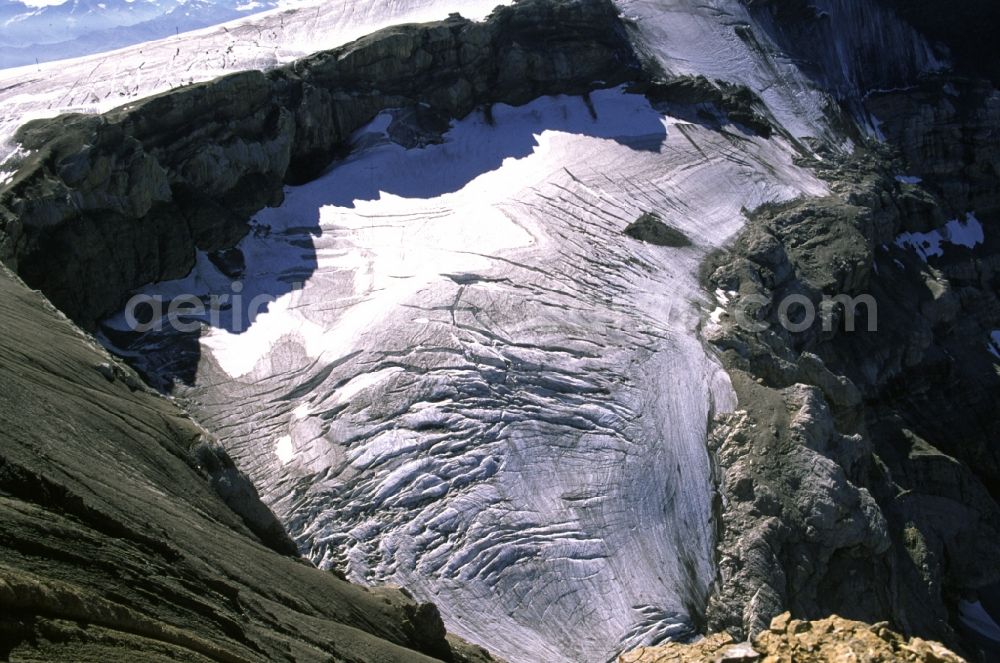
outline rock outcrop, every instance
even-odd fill
[[[788,612],[773,619],[769,628],[756,635],[752,642],[737,643],[731,636],[724,634],[714,635],[693,644],[672,644],[642,649],[620,656],[619,663],[827,663],[833,661],[865,661],[871,663],[963,663],[963,658],[939,644],[918,638],[908,639],[892,631],[886,623],[869,625],[835,616],[814,622],[792,619]]]
[[[870,622],[889,619],[898,630],[976,649],[954,633],[959,594],[995,583],[1000,565],[1000,519],[996,433],[1000,388],[991,336],[1000,326],[997,273],[998,248],[998,94],[991,82],[967,77],[971,71],[992,75],[990,59],[971,55],[993,47],[967,38],[970,23],[982,24],[988,11],[973,4],[945,18],[931,3],[753,0],[746,3],[775,41],[804,62],[804,70],[838,101],[857,127],[847,131],[860,146],[851,158],[826,153],[812,165],[830,184],[832,196],[755,210],[730,252],[707,261],[704,278],[727,312],[703,330],[731,372],[742,409],[720,419],[711,437],[721,489],[719,586],[709,611],[710,625],[741,637],[763,631],[773,616],[789,608],[796,617],[815,619],[833,613]],[[931,39],[931,49],[905,23],[879,28],[896,10]],[[874,52],[890,42],[911,56],[895,61]],[[948,48],[958,59],[956,69],[947,69]],[[955,235],[968,227],[970,239]],[[979,12],[974,22],[963,11]]]
[[[667,225],[654,213],[647,212],[643,214],[635,221],[625,228],[624,233],[632,238],[658,246],[677,247],[686,247],[692,244],[691,240],[680,231]]]
[[[0,312],[6,328],[0,340],[0,656],[3,660],[128,661],[372,661],[487,660],[483,652],[447,637],[435,607],[418,604],[399,590],[358,588],[287,554],[287,538],[272,516],[203,430],[171,402],[145,388],[131,371],[117,362],[40,297],[0,265]]]
[[[613,5],[605,0],[554,2],[528,0],[497,9],[486,23],[474,23],[455,15],[440,23],[393,27],[269,72],[248,71],[173,91],[124,106],[101,116],[73,115],[29,123],[16,135],[25,156],[18,157],[17,173],[0,194],[0,258],[85,329],[121,305],[129,292],[147,283],[180,277],[192,269],[196,249],[211,251],[232,247],[247,231],[249,217],[261,208],[281,202],[284,183],[311,180],[348,148],[352,133],[386,109],[424,109],[445,119],[460,118],[478,107],[496,103],[521,104],[544,94],[578,94],[639,79],[642,71]]]
[[[751,89],[724,81],[711,81],[703,76],[682,76],[670,77],[658,72],[656,77],[646,85],[646,95],[655,103],[665,103],[696,108],[696,115],[691,119],[695,122],[721,125],[719,114],[723,114],[726,121],[738,124],[758,135],[767,138],[774,132],[774,124],[766,105]]]
[[[911,113],[887,124],[908,158],[897,162],[889,147],[871,144],[846,161],[830,155],[817,168],[831,184],[832,196],[757,210],[730,253],[711,259],[704,270],[709,289],[727,292],[729,316],[704,330],[731,370],[742,410],[722,418],[712,435],[723,499],[720,538],[720,588],[710,608],[711,625],[741,635],[760,632],[782,610],[811,620],[832,613],[872,622],[888,618],[901,630],[956,644],[953,610],[960,592],[996,583],[1000,566],[1000,509],[997,505],[995,427],[1000,404],[1000,383],[990,351],[990,331],[999,328],[994,233],[996,182],[981,174],[996,151],[993,134],[979,128],[992,111],[992,94],[968,97],[974,110],[960,117],[934,112],[915,91]],[[896,239],[903,233],[933,232],[974,200],[988,240],[974,248],[949,244],[940,256],[925,254]],[[946,145],[962,175],[931,168],[933,150]],[[928,176],[920,186],[894,175],[905,171]],[[965,147],[953,146],[942,134],[961,136]]]
[[[869,91],[906,85],[928,72],[938,69],[945,60],[914,27],[899,18],[899,14],[888,3],[878,0],[740,0],[750,11],[755,28],[766,32],[783,53],[796,59],[799,69],[841,104],[856,111],[863,95]],[[754,48],[765,48],[748,27],[737,27],[736,34]]]

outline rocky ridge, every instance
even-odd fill
[[[27,123],[14,136],[20,150],[2,167],[15,175],[0,189],[0,259],[85,329],[94,330],[97,321],[120,308],[127,296],[141,285],[177,278],[191,271],[197,251],[219,252],[234,246],[249,230],[249,219],[262,208],[281,204],[284,185],[308,182],[351,151],[350,136],[384,110],[392,109],[395,119],[388,131],[395,141],[410,147],[436,142],[452,120],[497,103],[519,105],[543,95],[582,94],[628,82],[632,90],[697,122],[718,125],[731,121],[767,138],[775,126],[763,102],[748,88],[703,77],[665,75],[648,55],[636,52],[628,27],[608,0],[549,2],[522,0],[511,7],[498,7],[485,23],[472,22],[455,15],[440,23],[396,26],[266,72],[246,71],[169,91],[99,115],[71,114]],[[51,260],[71,250],[79,258],[71,264]]]
[[[889,618],[899,629],[959,646],[953,618],[960,593],[993,585],[1000,567],[1000,509],[997,505],[995,417],[1000,408],[1000,384],[989,349],[990,332],[1000,327],[996,272],[996,137],[984,127],[996,122],[994,89],[965,79],[935,78],[911,90],[870,95],[868,103],[886,127],[887,144],[871,142],[846,159],[828,155],[814,166],[830,184],[833,196],[756,209],[730,252],[709,260],[704,269],[706,287],[721,294],[728,315],[705,327],[705,338],[719,349],[739,395],[741,410],[721,418],[711,436],[721,489],[720,585],[710,608],[710,626],[741,636],[760,632],[783,609],[810,620],[834,613],[871,622]],[[973,210],[982,223],[986,243],[977,247],[948,246],[941,256],[923,255],[897,239],[907,233],[933,232]],[[855,301],[830,305],[830,323],[825,329],[821,318],[797,328],[806,308],[822,312],[824,299],[872,295],[876,309],[858,304],[852,332],[847,310]],[[792,326],[782,326],[780,303],[791,296],[801,303],[784,310]]]

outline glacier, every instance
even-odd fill
[[[275,0],[30,0],[24,3],[12,0],[0,7],[0,67],[6,68],[87,55],[219,24],[279,6]]]
[[[850,151],[852,142],[835,128],[837,99],[868,85],[891,85],[893,71],[866,78],[854,48],[885,27],[884,48],[901,51],[907,67],[931,71],[940,63],[912,31],[890,24],[874,3],[827,0],[816,5],[835,17],[827,31],[836,79],[821,81],[781,48],[782,34],[737,0],[618,1],[644,54],[668,75],[700,75],[749,87],[760,94],[778,132],[767,140],[724,122],[698,123],[619,88],[595,92],[589,98],[551,97],[454,121],[441,143],[407,149],[390,139],[391,110],[355,135],[353,152],[312,183],[287,188],[283,205],[259,212],[239,249],[246,266],[236,275],[222,273],[215,256],[202,255],[186,279],[146,286],[141,297],[226,302],[214,315],[190,312],[176,316],[186,329],[130,334],[125,311],[105,322],[102,340],[176,398],[226,446],[310,560],[366,584],[397,584],[438,606],[449,629],[511,661],[604,661],[629,648],[696,634],[715,575],[713,506],[717,495],[705,438],[712,415],[739,407],[726,374],[698,339],[701,325],[717,323],[732,293],[703,293],[696,272],[708,253],[724,246],[745,224],[744,209],[829,191],[798,158],[817,158],[816,145]],[[269,68],[394,23],[445,18],[450,11],[484,17],[497,2],[418,0],[359,3],[338,0],[273,11],[230,24],[65,63],[0,72],[0,139],[9,145],[15,127],[28,118],[68,111],[99,112],[142,96],[242,69]],[[647,245],[624,234],[625,227],[649,211],[693,241],[688,248]]]
[[[727,376],[698,340],[697,330],[708,304],[695,279],[699,262],[740,228],[744,206],[826,192],[823,184],[792,162],[791,144],[679,121],[653,108],[645,98],[613,88],[582,98],[544,98],[519,108],[495,106],[491,122],[477,114],[455,123],[442,144],[407,150],[387,138],[388,117],[381,117],[354,138],[362,147],[315,182],[288,189],[284,205],[257,214],[254,232],[239,245],[247,263],[238,294],[284,293],[253,311],[230,311],[201,334],[197,372],[173,391],[225,443],[308,557],[361,582],[398,584],[437,604],[450,629],[513,661],[600,661],[639,645],[693,634],[714,576],[713,480],[704,438],[712,415],[736,407]],[[188,279],[148,287],[145,297],[232,294],[232,282],[204,256]],[[645,244],[623,234],[624,227],[649,210],[691,238],[694,246],[674,249]],[[163,369],[156,352],[161,333],[119,349]],[[108,322],[109,329],[126,330],[124,314]]]

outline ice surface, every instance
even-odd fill
[[[289,463],[294,459],[295,453],[291,436],[284,436],[278,440],[275,449],[275,454],[283,465]]]
[[[284,4],[274,0],[258,0],[242,3],[237,0],[158,0],[140,2],[125,0],[50,2],[45,10],[15,2],[6,1],[0,26],[0,67],[11,67],[101,52],[229,21]]]
[[[944,236],[948,242],[954,245],[972,248],[982,243],[985,239],[984,230],[980,221],[975,217],[974,213],[969,213],[964,223],[954,220],[948,223],[944,232]]]
[[[809,4],[825,17],[810,38],[819,41],[813,50],[824,60],[807,73],[799,60],[783,51],[777,40],[781,27],[756,22],[748,3],[735,0],[617,0],[625,17],[635,22],[638,33],[648,49],[669,74],[699,75],[745,86],[759,94],[781,127],[794,137],[824,139],[836,146],[850,148],[844,137],[831,129],[829,109],[837,105],[832,96],[857,98],[878,85],[895,82],[898,78],[935,70],[941,66],[924,40],[911,28],[873,0],[818,0]],[[868,58],[874,45],[881,58]],[[814,77],[816,69],[825,77],[819,82]]]
[[[313,183],[288,190],[283,206],[259,213],[255,231],[241,245],[248,267],[241,294],[277,293],[247,330],[234,328],[231,316],[203,332],[196,383],[179,389],[208,427],[217,433],[310,558],[362,582],[395,582],[438,605],[449,628],[512,661],[605,661],[620,649],[687,634],[714,577],[711,479],[704,434],[712,412],[736,406],[728,378],[697,339],[696,328],[709,305],[694,276],[706,252],[730,239],[743,222],[740,210],[773,200],[826,193],[823,184],[792,163],[793,147],[782,138],[766,140],[665,118],[641,97],[610,90],[592,94],[597,120],[579,98],[544,98],[520,108],[496,106],[493,126],[477,113],[455,124],[443,144],[409,151],[386,141],[382,117],[357,136],[366,147]],[[648,210],[692,239],[694,247],[673,249],[644,244],[623,234],[626,226]],[[181,281],[151,286],[147,294],[230,294],[233,286],[203,256],[193,274]]]
[[[866,129],[868,130],[869,136],[881,142],[886,142],[886,137],[882,129],[883,122],[874,115],[869,113],[866,117],[867,122]]]
[[[704,76],[712,80],[722,80],[747,86],[759,93],[785,128],[797,137],[826,135],[826,121],[822,114],[823,94],[813,87],[795,65],[783,58],[780,62],[769,56],[780,52],[772,43],[766,53],[756,50],[739,37],[733,26],[752,24],[747,8],[737,0],[709,0],[705,2],[682,0],[666,3],[655,0],[621,0],[618,4],[627,18],[633,20],[648,48],[663,65],[668,74]],[[774,85],[777,78],[783,85]]]

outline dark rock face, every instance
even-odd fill
[[[996,221],[1000,216],[1000,158],[1000,92],[985,82],[960,78],[928,81],[908,94],[890,93],[874,96],[869,102],[876,115],[881,115],[887,138],[898,146],[909,169],[925,178],[919,187],[902,186],[907,207],[902,228],[915,233],[938,225],[943,218],[961,218],[973,210],[984,226],[984,243],[974,249],[953,246],[941,257],[931,259],[930,273],[903,286],[893,285],[892,295],[899,291],[905,296],[884,296],[893,320],[907,320],[891,329],[898,351],[863,361],[852,356],[844,359],[845,371],[852,361],[859,369],[878,375],[883,386],[878,392],[874,424],[906,451],[920,446],[922,439],[972,468],[996,500],[1000,500],[1000,447],[997,440],[1000,386],[993,356],[987,352],[991,332],[1000,329],[1000,242]],[[917,306],[918,317],[903,310],[907,303]],[[912,259],[907,266],[923,267]],[[914,434],[900,435],[901,427]]]
[[[898,148],[900,155],[912,172],[921,174],[925,188],[937,195],[943,204],[942,212],[954,218],[972,210],[987,218],[1000,214],[1000,188],[996,185],[1000,172],[1000,136],[997,131],[1000,121],[1000,94],[994,86],[984,80],[938,76],[925,79],[909,90],[875,93],[868,99],[868,107],[879,120],[887,141]]]
[[[1000,328],[1000,280],[997,275],[1000,153],[998,93],[988,81],[966,78],[962,72],[987,72],[991,65],[975,66],[966,53],[992,45],[961,45],[962,25],[995,25],[971,3],[946,17],[935,3],[860,3],[747,0],[761,24],[777,42],[804,60],[807,71],[859,121],[874,115],[886,143],[870,144],[855,130],[862,147],[852,159],[830,155],[812,166],[831,184],[831,197],[757,209],[730,252],[707,261],[704,273],[707,288],[738,292],[721,327],[707,327],[707,339],[719,349],[739,395],[740,411],[721,420],[711,436],[721,488],[719,587],[708,612],[711,626],[741,635],[760,631],[786,607],[797,616],[815,618],[835,613],[872,622],[888,618],[903,631],[977,649],[956,636],[954,607],[961,592],[991,586],[1000,570],[1000,489],[996,432],[1000,423],[1000,378],[989,350],[990,333]],[[973,211],[983,223],[985,241],[973,249],[949,245],[942,256],[925,259],[895,243],[901,232],[927,233]],[[829,304],[829,318],[793,331],[781,327],[779,304],[791,295],[821,314],[823,298],[870,295],[877,309],[850,300]],[[935,41],[934,52],[923,50],[908,28],[898,26],[874,40],[864,33],[895,8]],[[897,67],[902,62],[933,64],[932,57],[945,55],[944,43],[959,57],[959,74]],[[832,44],[861,44],[839,63]],[[801,304],[784,309],[794,327],[802,312]],[[737,323],[739,316],[768,323],[765,330]],[[896,180],[903,174],[922,177],[919,186]],[[858,29],[837,30],[844,20]],[[898,48],[915,57],[895,58]],[[851,330],[848,307],[857,313]]]
[[[85,329],[122,304],[129,291],[146,283],[183,276],[193,267],[195,250],[215,251],[233,246],[247,231],[249,217],[264,206],[280,204],[283,184],[314,178],[348,147],[349,136],[385,109],[425,106],[442,118],[460,118],[479,106],[497,103],[520,104],[544,94],[577,94],[637,79],[642,71],[612,4],[603,0],[551,2],[528,0],[497,10],[486,23],[473,23],[456,16],[437,24],[392,27],[331,51],[323,52],[268,73],[250,71],[183,88],[119,108],[102,116],[71,115],[27,124],[16,137],[30,154],[9,186],[0,193],[0,258]]]
[[[696,121],[711,123],[717,113],[723,113],[729,121],[741,125],[755,134],[767,138],[773,134],[773,128],[766,105],[752,90],[723,81],[710,81],[702,76],[681,76],[670,78],[662,77],[646,86],[645,95],[655,103],[665,103],[683,107],[694,107],[698,113]]]
[[[638,240],[659,246],[678,247],[690,246],[692,241],[681,232],[665,224],[656,214],[646,212],[624,230],[625,234]]]
[[[956,643],[949,611],[959,592],[991,585],[1000,573],[1000,511],[996,499],[996,428],[1000,402],[1000,381],[988,350],[989,331],[1000,328],[995,239],[973,251],[956,246],[928,264],[893,241],[900,232],[933,230],[974,197],[981,206],[987,238],[995,226],[997,181],[971,175],[960,179],[945,168],[936,187],[932,167],[925,188],[898,183],[893,176],[901,172],[923,173],[919,154],[934,162],[949,130],[968,138],[953,163],[963,172],[977,173],[995,152],[993,133],[976,130],[978,118],[990,112],[992,95],[978,96],[971,123],[937,124],[932,108],[910,96],[911,110],[898,134],[909,163],[895,162],[887,147],[869,146],[847,161],[829,158],[818,169],[831,184],[831,197],[759,209],[729,254],[711,259],[704,269],[708,288],[739,292],[728,320],[708,334],[732,372],[742,411],[722,418],[712,435],[723,498],[720,538],[720,588],[709,609],[712,627],[756,633],[786,607],[799,616],[814,618],[833,613],[868,621],[889,618],[906,632]],[[821,299],[838,295],[872,295],[877,311],[860,304],[851,332],[845,305],[831,305],[829,321],[790,331],[779,324],[780,302],[792,294],[822,311]],[[767,330],[738,325],[735,314],[742,309],[750,320],[768,322]]]
[[[416,603],[400,591],[355,587],[294,557],[279,554],[264,544],[288,552],[288,539],[253,490],[198,425],[172,403],[150,391],[39,296],[0,265],[0,313],[5,325],[0,351],[0,658],[13,660],[358,661],[485,660],[483,653],[446,637],[435,608]]]
[[[1000,5],[990,0],[964,0],[949,7],[945,12],[936,0],[880,0],[885,4],[894,8],[903,17],[928,37],[949,50],[963,71],[987,77],[995,84],[1000,84],[1000,45],[995,38],[997,27],[1000,23]]]
[[[240,516],[247,528],[257,536],[263,543],[277,552],[285,555],[298,556],[298,549],[274,514],[263,503],[249,478],[236,467],[234,462],[220,445],[207,442],[201,442],[191,450],[201,468],[208,474],[211,486],[233,512]]]
[[[861,2],[853,0],[741,0],[749,8],[757,27],[767,32],[785,54],[793,56],[801,70],[815,80],[820,88],[829,92],[837,101],[856,107],[862,94],[874,89],[885,89],[907,84],[936,67],[942,58],[911,25],[899,20],[897,12],[886,3],[877,0]],[[754,48],[767,48],[756,41],[751,30],[737,27],[736,34]]]

